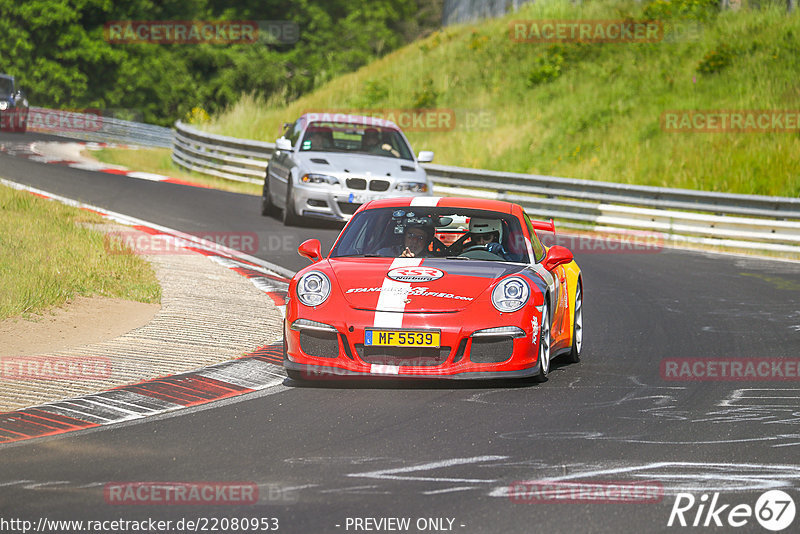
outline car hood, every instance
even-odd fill
[[[424,170],[413,161],[409,160],[372,155],[364,155],[329,152],[308,152],[301,155],[304,167],[310,171],[331,174],[338,176],[347,176],[362,177],[369,175],[376,177],[389,175],[395,178],[413,178],[420,175],[424,177]]]
[[[499,279],[524,269],[525,265],[475,260],[466,261],[438,259],[408,260],[396,258],[331,258],[329,264],[335,279],[349,305],[359,309],[381,311],[428,312],[452,312],[463,310],[495,283]]]

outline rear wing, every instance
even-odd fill
[[[535,230],[540,231],[550,232],[554,234],[556,233],[555,229],[554,220],[551,218],[548,222],[535,220],[531,220],[531,224]]]

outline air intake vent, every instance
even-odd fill
[[[414,172],[416,169],[413,167],[412,167],[405,165],[401,165],[401,170],[403,171]]]
[[[369,185],[369,189],[372,191],[387,191],[390,185],[390,182],[385,180],[372,180]]]
[[[346,184],[348,188],[358,190],[366,190],[367,181],[362,178],[346,178]]]
[[[329,165],[329,163],[327,160],[320,158],[311,158],[311,161],[315,163],[327,165]]]

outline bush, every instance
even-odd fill
[[[421,90],[414,92],[412,107],[415,109],[430,109],[435,107],[439,94],[433,87],[433,81],[431,78],[427,78],[423,83]]]
[[[727,45],[723,44],[717,50],[713,50],[707,53],[699,62],[696,68],[696,72],[703,74],[711,74],[718,73],[726,67],[731,64],[733,56],[733,52]]]

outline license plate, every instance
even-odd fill
[[[436,331],[416,331],[394,330],[376,330],[366,329],[364,346],[387,346],[440,348],[440,332]]]
[[[340,200],[350,203],[355,203],[362,204],[370,200],[366,194],[359,194],[351,193],[346,197],[341,198]]]

